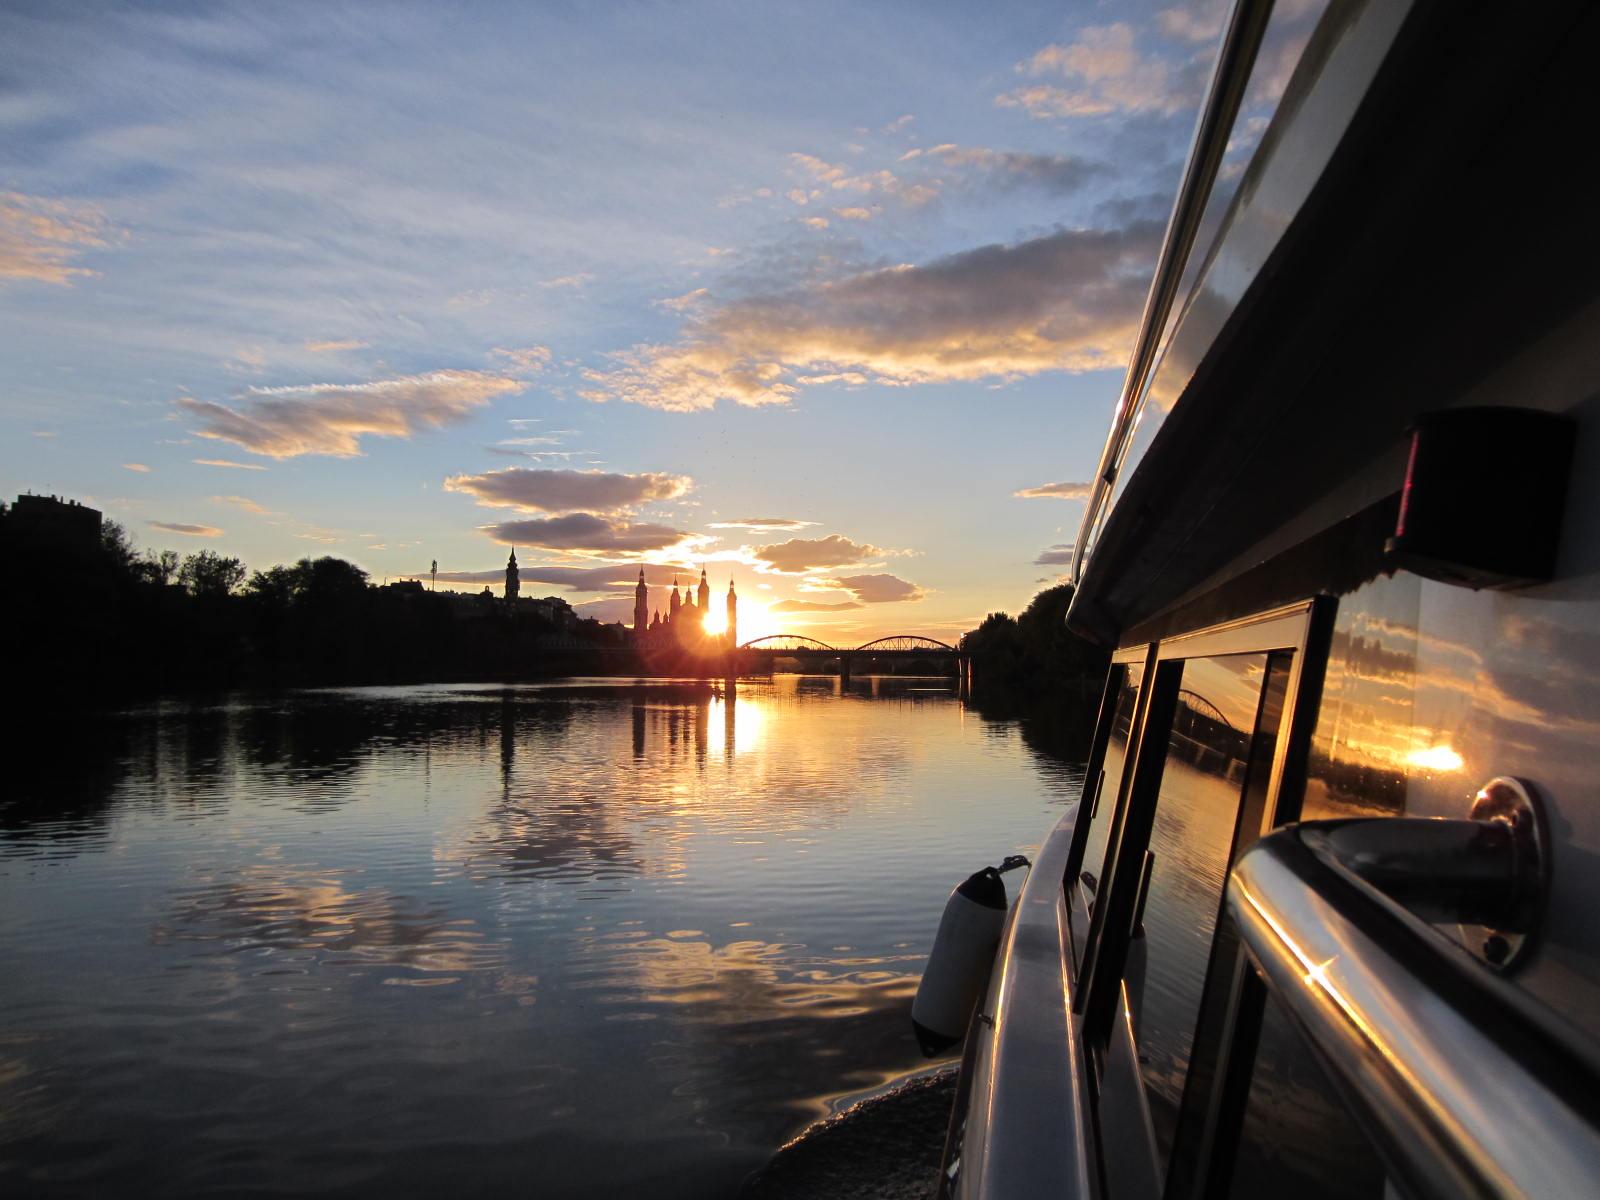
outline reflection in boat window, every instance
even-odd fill
[[[1240,804],[1268,657],[1266,653],[1195,659],[1185,663],[1149,843],[1153,858],[1142,932],[1130,946],[1125,977],[1142,1075],[1163,1171],[1172,1148]]]
[[[1376,1156],[1339,1104],[1326,1078],[1275,1002],[1266,1002],[1252,1079],[1234,1165],[1230,1196],[1235,1200],[1277,1200],[1288,1195],[1298,1200],[1364,1200],[1385,1195],[1384,1173]]]
[[[1085,889],[1086,898],[1092,897],[1099,885],[1106,855],[1109,828],[1114,814],[1125,767],[1130,735],[1135,714],[1143,668],[1136,663],[1125,668],[1113,711],[1111,728],[1104,756],[1101,781],[1097,793],[1083,855],[1080,879]],[[1081,967],[1084,951],[1083,939],[1087,931],[1074,927],[1075,951]]]

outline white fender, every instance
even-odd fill
[[[953,891],[946,903],[927,965],[912,1005],[912,1025],[924,1054],[931,1056],[963,1040],[971,1015],[988,982],[1007,913],[1007,893],[996,867],[987,867],[969,877]]]

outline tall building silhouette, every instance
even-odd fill
[[[636,646],[653,649],[680,649],[699,654],[716,653],[736,645],[736,598],[731,580],[727,599],[728,631],[721,635],[708,633],[704,620],[710,611],[710,585],[706,570],[702,569],[701,578],[695,591],[684,589],[680,596],[679,581],[675,576],[665,612],[651,610],[648,585],[642,567],[635,591],[633,639]]]
[[[519,571],[513,546],[506,567],[504,596],[507,606],[515,606],[520,592]]]
[[[641,566],[635,591],[634,618],[634,643],[642,645],[645,640],[650,627],[648,599],[648,589],[643,568]]]

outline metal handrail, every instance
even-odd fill
[[[1116,479],[1140,405],[1141,398],[1196,235],[1241,102],[1272,5],[1270,0],[1235,0],[1207,94],[1199,115],[1191,148],[1155,268],[1127,372],[1073,550],[1069,579],[1075,586],[1080,580],[1089,535]]]
[[[1600,1067],[1591,1046],[1516,987],[1329,853],[1329,834],[1350,829],[1350,822],[1311,822],[1273,832],[1239,857],[1229,881],[1228,906],[1269,991],[1309,1045],[1404,1193],[1410,1197],[1505,1196],[1590,1196],[1600,1173]]]

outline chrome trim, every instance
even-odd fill
[[[1201,109],[1185,170],[1175,201],[1142,315],[1137,339],[1073,552],[1070,579],[1075,584],[1079,581],[1088,537],[1116,479],[1121,458],[1137,416],[1139,399],[1153,364],[1173,304],[1248,81],[1262,33],[1272,10],[1272,0],[1235,0],[1205,101]]]
[[[1413,1198],[1471,1196],[1589,1197],[1600,1174],[1600,1069],[1593,1048],[1516,989],[1354,873],[1312,850],[1303,834],[1324,834],[1335,822],[1290,826],[1260,840],[1236,862],[1226,901],[1267,987],[1316,1054],[1404,1194]]]
[[[1038,1196],[1089,1197],[1095,1173],[1085,1085],[1086,1072],[1073,1019],[1070,937],[1062,884],[1080,806],[1071,804],[1036,855],[998,953],[995,976],[970,1036],[983,1038],[974,1057],[974,1071],[954,1194],[962,1198]]]

